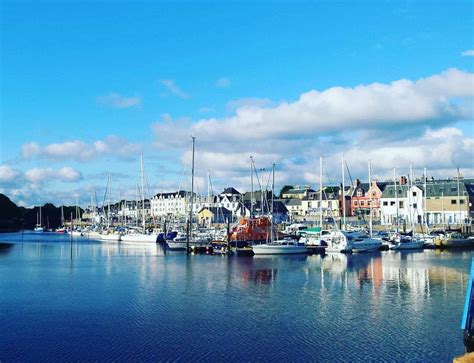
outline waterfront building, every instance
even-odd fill
[[[200,226],[206,226],[212,223],[217,223],[222,224],[233,221],[233,215],[232,211],[228,210],[227,208],[221,207],[205,207],[198,211],[197,216],[198,222]]]
[[[297,186],[284,192],[281,197],[284,199],[303,199],[308,196],[309,193],[316,192],[308,186],[307,185],[303,187]]]
[[[384,191],[388,184],[388,182],[381,182],[373,180],[371,184],[367,183],[361,183],[357,178],[355,186],[352,192],[350,204],[351,206],[351,215],[355,216],[368,215],[370,216],[370,211],[372,211],[372,217],[375,219],[379,219],[381,214],[381,209],[380,200]]]
[[[317,216],[319,217],[322,212],[322,217],[325,219],[331,218],[335,219],[340,218],[340,213],[341,209],[339,196],[340,188],[336,187],[329,186],[323,188],[322,193],[322,202],[320,199],[320,191],[313,192],[309,193],[307,197],[302,200],[302,215],[309,216]]]
[[[417,179],[411,189],[405,184],[403,178],[400,183],[397,186],[397,194],[395,197],[395,187],[393,181],[385,188],[381,200],[381,224],[395,226],[396,224],[397,208],[398,210],[399,224],[417,223],[425,223],[429,225],[440,225],[444,226],[457,225],[470,225],[473,217],[474,187],[474,182],[471,180],[456,179],[440,180],[430,179],[425,182]],[[426,197],[425,194],[425,184],[426,186]],[[396,202],[398,200],[398,208]]]
[[[172,216],[179,217],[183,217],[187,215],[190,192],[181,190],[176,192],[163,193],[159,193],[154,196],[151,200],[151,212],[153,216],[157,217]]]

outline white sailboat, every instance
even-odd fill
[[[353,243],[352,252],[361,252],[378,251],[382,245],[382,240],[377,238],[373,238],[373,224],[372,195],[369,195],[370,198],[369,203],[369,235],[364,234],[359,232],[347,232],[352,234],[353,240],[352,245]],[[372,186],[372,173],[371,164],[369,160],[368,164],[369,180],[369,187],[367,191],[369,193]]]
[[[265,244],[254,245],[252,248],[254,255],[273,255],[296,254],[307,254],[307,249],[304,243],[298,243],[298,241],[294,239],[281,239],[273,240],[273,226],[274,228],[273,221],[274,193],[275,165],[274,163],[272,166],[272,190],[271,213],[271,224],[270,241]]]
[[[403,236],[399,234],[396,238],[394,244],[391,248],[393,250],[405,250],[420,249],[424,247],[425,241],[423,238],[420,238],[415,235],[415,228],[414,217],[412,214],[410,220],[411,220],[412,234],[411,236]],[[412,166],[410,164],[410,172],[408,190],[408,202],[410,210],[412,206],[411,193],[410,189],[413,184]],[[398,232],[398,203],[396,185],[396,171],[394,171],[395,189],[395,201],[397,209],[397,234]],[[425,188],[425,194],[426,192],[426,186]]]
[[[187,250],[188,248],[199,247],[207,246],[211,242],[210,238],[206,236],[200,235],[193,236],[192,228],[193,212],[194,190],[194,160],[195,142],[195,138],[196,137],[192,136],[192,152],[191,175],[191,190],[189,210],[188,223],[189,228],[187,234],[179,234],[172,240],[167,240],[167,245],[170,250]]]
[[[142,214],[142,231],[133,230],[128,233],[121,236],[121,241],[124,243],[144,243],[148,244],[157,242],[158,233],[148,233],[146,229],[146,211],[145,207],[144,186],[144,182],[145,178],[144,173],[144,169],[143,154],[140,157],[141,181],[141,192]]]
[[[44,227],[42,225],[42,220],[41,209],[41,205],[39,208],[39,213],[37,213],[37,223],[34,229],[34,233],[35,232],[39,233],[44,232]]]

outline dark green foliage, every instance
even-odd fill
[[[282,198],[283,194],[290,190],[294,189],[294,187],[290,185],[284,185],[281,190],[280,193],[279,198]]]
[[[0,194],[0,231],[11,231],[25,229],[33,229],[37,222],[39,207],[36,206],[30,209],[16,206],[7,196]],[[42,225],[46,228],[56,228],[61,226],[61,207],[56,207],[50,203],[46,203],[42,208]],[[76,218],[76,206],[64,206],[64,217],[67,222],[72,218]],[[83,212],[81,208],[80,212],[81,216]]]

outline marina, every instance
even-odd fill
[[[0,234],[0,272],[2,339],[0,346],[3,360],[88,360],[223,360],[238,361],[259,360],[352,361],[389,360],[446,362],[463,353],[464,347],[460,325],[472,257],[471,250],[392,251],[349,254],[260,256],[246,257],[182,253],[164,250],[161,244],[141,245],[103,243],[83,237],[72,240],[66,235],[26,233]]]

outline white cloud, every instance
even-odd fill
[[[474,50],[470,49],[472,50],[467,50],[462,52],[461,55],[464,56],[472,56],[470,57],[474,56]]]
[[[74,169],[70,167],[64,167],[58,170],[55,170],[51,168],[34,168],[30,169],[25,172],[25,179],[30,182],[35,184],[39,184],[48,181],[74,182],[79,181],[82,177],[81,173]]]
[[[0,165],[0,182],[3,183],[7,183],[12,182],[16,179],[17,179],[20,174],[20,172],[14,169],[8,165]]]
[[[121,109],[124,108],[136,107],[141,105],[141,98],[137,96],[129,97],[123,96],[117,93],[110,93],[110,95],[97,97],[97,103],[104,106],[108,107],[117,108]]]
[[[320,92],[315,90],[304,93],[295,102],[284,102],[272,107],[253,105],[244,105],[237,108],[234,115],[221,119],[212,118],[198,120],[187,132],[192,132],[198,137],[210,142],[214,140],[225,138],[233,141],[252,140],[285,139],[289,137],[311,136],[315,134],[341,132],[348,129],[357,130],[371,128],[404,127],[410,125],[436,125],[472,117],[474,89],[472,85],[474,81],[474,74],[453,69],[416,81],[403,79],[386,84],[378,83],[357,86],[353,88],[334,87]],[[160,123],[155,123],[154,128],[155,132],[170,140],[169,134],[162,132]],[[175,124],[172,131],[179,134],[179,124]],[[186,129],[190,125],[183,125]]]
[[[117,136],[111,135],[102,140],[97,140],[91,143],[86,143],[79,140],[68,141],[61,143],[54,143],[41,147],[36,143],[32,142],[22,145],[22,154],[23,158],[28,159],[34,157],[42,157],[51,160],[74,160],[84,162],[103,156],[114,156],[118,158],[129,160],[133,159],[139,153],[141,149],[140,145],[129,142],[125,139]]]
[[[317,182],[317,157],[325,154],[328,168],[334,170],[332,182],[340,182],[340,156],[345,154],[352,166],[354,175],[366,177],[367,159],[371,159],[381,176],[390,176],[392,168],[408,168],[409,162],[421,168],[425,166],[435,173],[460,167],[472,174],[473,137],[450,125],[456,121],[473,119],[474,74],[454,69],[449,70],[415,81],[404,79],[388,83],[374,83],[351,88],[335,87],[320,91],[305,92],[295,101],[272,104],[268,100],[253,102],[246,99],[235,104],[235,114],[221,118],[203,118],[194,123],[190,120],[173,120],[170,115],[152,125],[158,148],[185,150],[182,161],[189,159],[189,135],[196,135],[196,173],[204,173],[208,169],[225,185],[245,186],[249,190],[248,157],[251,153],[259,165],[269,166],[272,161],[278,162],[277,181],[291,184]]]
[[[223,88],[230,86],[231,82],[230,79],[226,78],[227,77],[222,77],[217,80],[215,84],[217,88],[218,87]]]
[[[160,82],[167,90],[167,91],[176,96],[180,98],[186,99],[189,98],[189,94],[185,92],[176,84],[174,80],[169,79],[165,79],[160,81]]]

